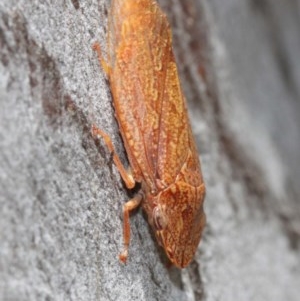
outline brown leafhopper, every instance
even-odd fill
[[[205,193],[205,186],[203,181],[199,159],[187,114],[185,99],[181,88],[174,56],[172,49],[172,39],[170,27],[166,16],[154,0],[113,0],[109,13],[107,61],[103,58],[99,43],[95,43],[93,47],[98,54],[99,60],[109,80],[114,104],[115,112],[131,168],[130,172],[125,169],[115,151],[110,137],[93,125],[92,132],[94,137],[102,137],[113,154],[114,161],[128,189],[134,188],[136,182],[141,183],[141,188],[135,197],[124,204],[123,212],[124,216],[124,250],[119,256],[121,261],[126,262],[130,238],[130,227],[129,212],[141,204],[145,211],[159,243],[164,249],[171,262],[181,268],[187,266],[192,259],[197,249],[206,220],[203,208]]]

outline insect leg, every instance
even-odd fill
[[[109,78],[111,71],[111,67],[106,61],[102,55],[101,48],[99,42],[95,42],[92,47],[93,50],[97,52],[98,58],[99,61],[107,77]]]
[[[130,239],[130,215],[129,217],[130,212],[139,206],[141,202],[143,197],[142,194],[137,194],[136,196],[124,204],[123,209],[123,231],[124,249],[119,256],[120,261],[124,262],[125,264],[128,256],[128,251]]]
[[[132,189],[135,185],[135,181],[131,173],[128,172],[122,163],[119,157],[116,153],[110,137],[104,132],[98,128],[94,125],[92,125],[92,127],[91,131],[94,138],[97,138],[102,137],[107,146],[109,150],[113,155],[113,160],[125,184],[128,189]]]

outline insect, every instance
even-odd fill
[[[119,256],[121,261],[126,262],[128,255],[130,236],[130,226],[129,213],[141,204],[148,216],[148,220],[154,231],[158,241],[173,264],[180,268],[187,266],[193,258],[199,243],[206,219],[203,209],[205,190],[199,159],[189,121],[185,101],[180,84],[175,60],[172,48],[171,30],[166,16],[154,0],[113,0],[109,13],[107,61],[102,55],[100,45],[97,41],[93,46],[110,83],[116,117],[131,167],[130,171],[126,170],[115,151],[109,136],[94,125],[91,132],[95,138],[102,137],[113,155],[113,159],[128,189],[133,188],[136,183],[141,183],[141,188],[134,198],[123,205],[123,229],[124,249]]]

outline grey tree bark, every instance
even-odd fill
[[[243,0],[159,0],[161,5],[170,18],[173,30],[175,52],[190,112],[191,121],[201,157],[207,192],[205,207],[208,223],[194,261],[184,270],[168,267],[163,253],[154,238],[140,209],[132,217],[130,255],[127,265],[120,264],[117,257],[122,247],[122,204],[132,195],[125,188],[104,144],[94,142],[89,131],[93,122],[110,134],[124,164],[126,158],[114,116],[109,86],[90,45],[98,39],[105,50],[105,34],[109,1],[104,0],[82,1],[78,0],[48,1],[2,0],[0,4],[0,258],[0,300],[257,300],[298,300],[300,281],[300,186],[300,35],[300,2],[296,0]]]

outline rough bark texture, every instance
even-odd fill
[[[132,237],[128,264],[124,266],[118,262],[117,256],[122,247],[121,206],[131,195],[126,191],[103,143],[95,144],[90,133],[90,125],[94,123],[111,135],[124,163],[126,159],[114,116],[109,88],[91,46],[98,39],[105,48],[105,31],[109,1],[83,1],[79,0],[49,1],[2,0],[0,4],[0,276],[0,300],[262,300],[298,300],[300,283],[300,186],[300,35],[300,3],[296,0],[209,0],[163,0],[159,1],[170,18],[173,30],[175,51],[191,114],[191,120],[201,156],[207,192],[205,205],[208,221],[204,237],[194,262],[183,271],[166,267],[164,254],[158,248],[141,210],[132,216]]]

